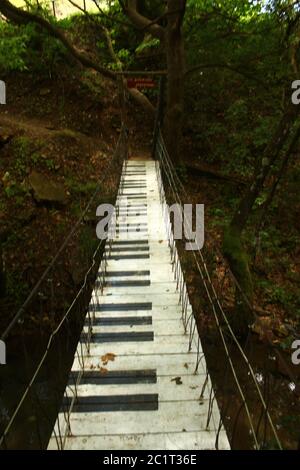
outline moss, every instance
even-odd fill
[[[243,246],[239,230],[229,225],[224,232],[223,243],[223,251],[224,255],[229,262],[230,268],[236,279],[244,295],[243,296],[238,288],[236,290],[236,305],[234,318],[232,320],[232,325],[237,333],[242,335],[248,333],[248,327],[253,321],[253,317],[252,310],[249,305],[244,296],[246,296],[250,304],[252,304],[253,294],[253,284],[249,266],[248,256]]]

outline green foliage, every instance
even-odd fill
[[[150,49],[155,48],[159,46],[160,42],[158,39],[154,38],[146,38],[141,44],[140,43],[136,49],[136,53],[139,53],[147,51]]]
[[[289,80],[291,69],[286,60],[282,60],[282,32],[272,15],[261,8],[261,3],[244,0],[217,2],[213,0],[192,0],[187,4],[185,37],[187,44],[187,68],[193,68],[195,64],[201,66],[194,72],[189,75],[186,97],[186,109],[189,116],[188,126],[192,125],[197,138],[194,145],[202,159],[222,165],[222,170],[226,173],[236,172],[246,177],[251,176],[277,122],[282,108],[282,83]]]
[[[29,169],[33,166],[35,167],[38,164],[44,165],[49,169],[54,169],[49,167],[47,160],[43,159],[38,151],[43,145],[43,141],[35,141],[34,143],[30,139],[25,136],[21,136],[14,139],[12,147],[14,157],[13,162],[13,166],[12,168],[16,176],[23,178],[27,173]]]
[[[12,23],[0,22],[0,68],[5,71],[22,71],[30,69],[34,69],[40,73],[52,71],[54,67],[61,63],[64,57],[64,46],[57,40],[51,36],[34,23],[30,23],[25,25],[13,25]],[[37,13],[45,18],[49,21],[53,23],[57,21],[52,17],[47,8],[38,8],[33,4],[31,11]],[[70,21],[63,21],[62,25],[66,28],[70,26]]]
[[[95,190],[97,186],[97,182],[89,181],[85,183],[83,183],[79,181],[72,178],[67,178],[67,185],[70,191],[74,193],[75,194],[84,195],[88,195],[92,194]]]
[[[32,152],[32,144],[30,140],[30,139],[25,136],[21,136],[16,138],[13,140],[13,152],[16,160],[17,159],[26,160]]]
[[[98,74],[96,74],[89,70],[85,70],[82,74],[81,81],[82,85],[95,95],[95,97],[99,97],[99,98],[103,96],[104,92],[103,78]]]
[[[26,51],[29,39],[27,34],[25,30],[20,31],[14,26],[8,23],[0,22],[0,68],[7,71],[16,70],[21,71],[27,69],[26,62]]]
[[[285,287],[276,284],[272,281],[268,279],[264,278],[257,278],[255,282],[256,286],[260,288],[263,292],[263,295],[267,303],[269,303],[281,305],[284,309],[287,315],[291,318],[300,320],[300,312],[299,289],[293,289]]]
[[[52,159],[48,159],[48,158],[44,160],[45,164],[45,166],[46,166],[48,170],[52,171],[55,170],[55,163]]]
[[[13,180],[12,180],[10,184],[5,187],[4,192],[8,199],[9,198],[14,198],[22,193],[22,190],[18,184]]]

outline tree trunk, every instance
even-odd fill
[[[253,322],[252,304],[253,302],[253,286],[248,257],[243,245],[240,229],[231,223],[224,232],[223,243],[223,252],[229,264],[231,270],[238,284],[235,293],[235,310],[234,315],[231,320],[231,325],[235,333],[239,336],[245,337],[249,331],[249,327]]]
[[[298,113],[298,107],[289,103],[272,138],[266,148],[263,154],[260,168],[254,180],[242,198],[230,224],[225,231],[223,241],[223,252],[229,263],[232,272],[236,279],[238,284],[244,295],[240,295],[239,288],[236,289],[236,309],[234,317],[232,320],[232,326],[237,333],[243,335],[248,331],[248,327],[254,320],[252,311],[253,293],[253,288],[251,275],[248,258],[247,254],[242,242],[242,234],[252,210],[254,203],[264,186],[265,181],[268,175],[289,137],[291,129]]]
[[[182,30],[182,26],[186,5],[186,0],[167,0],[167,11],[164,17],[167,17],[167,24],[166,28],[160,26],[159,21],[161,18],[152,21],[144,16],[137,10],[138,4],[137,0],[128,0],[124,2],[119,1],[125,13],[137,27],[149,32],[152,36],[159,39],[164,45],[166,54],[168,82],[167,85],[167,105],[165,122],[166,144],[170,156],[176,167],[180,166],[181,160],[180,143],[181,143],[184,101],[185,54],[184,51],[184,43]]]
[[[168,0],[168,22],[166,36],[166,50],[168,75],[167,94],[167,103],[166,120],[165,124],[167,149],[172,160],[176,166],[180,166],[181,160],[181,151],[180,147],[182,134],[182,128],[184,105],[184,87],[185,65],[184,40],[182,30],[182,22],[185,9],[185,1],[179,0]]]

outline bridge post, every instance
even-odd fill
[[[163,121],[164,101],[165,90],[166,84],[166,79],[165,75],[160,77],[159,86],[159,91],[157,107],[155,120],[153,136],[152,157],[154,160],[155,158],[156,147],[158,135],[159,129]]]
[[[5,341],[0,340],[0,365],[5,365],[6,363],[6,346],[4,342]]]
[[[4,81],[0,80],[0,104],[6,104],[6,85]]]

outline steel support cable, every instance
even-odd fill
[[[158,143],[160,144],[164,152],[165,157],[169,168],[171,172],[173,172],[175,176],[174,177],[178,182],[180,189],[183,193],[186,198],[188,196],[187,195],[186,191],[179,178],[174,167],[173,163],[170,158],[164,143],[163,141]],[[250,309],[253,310],[253,308],[248,298],[244,292],[241,286],[230,268],[231,267],[228,267],[228,271],[234,282],[236,286],[239,290],[245,301]],[[222,259],[224,259],[223,255],[217,246],[215,249],[217,253],[220,257]],[[160,130],[159,137],[162,141],[164,139]],[[202,255],[200,250],[198,250],[200,255]],[[257,316],[254,311],[253,312],[257,319]]]
[[[160,145],[162,150],[164,153],[166,158],[173,167],[174,167],[173,163],[171,161],[167,150],[164,142],[161,130],[159,130],[158,141]],[[176,172],[175,170],[174,175],[174,176],[177,181],[178,186],[179,186],[181,191],[186,195],[186,193],[185,189]]]
[[[244,292],[240,284],[233,273],[229,266],[228,271],[229,275],[248,307],[252,312],[256,320],[259,320],[259,317],[253,309],[253,306]],[[284,368],[288,376],[292,382],[296,383],[297,381],[296,377],[294,376],[282,355],[276,348],[274,351]],[[270,347],[274,348],[272,341],[268,334],[266,334],[266,338],[268,342]],[[218,247],[215,247],[215,249],[220,258],[224,260],[224,258]]]
[[[215,308],[214,304],[211,298],[210,293],[206,284],[202,270],[198,263],[197,259],[195,258],[198,269],[208,297],[214,313],[215,319],[223,344],[231,369],[243,403],[245,406],[247,415],[249,422],[250,427],[254,437],[255,443],[258,449],[259,445],[256,437],[254,427],[249,409],[246,400],[245,396],[241,387],[233,364],[230,355],[222,330],[220,326],[218,317]],[[174,180],[171,176],[170,178],[171,170],[169,166],[170,174],[165,173],[170,185],[172,191],[178,198],[177,200],[181,202],[178,193],[172,186],[171,179],[172,179],[174,184]]]
[[[226,315],[221,305],[213,284],[204,259],[202,254],[200,250],[197,250],[200,255],[208,280],[210,287],[211,287],[216,301],[228,328],[230,333],[242,356],[246,363],[251,375],[260,398],[268,418],[269,423],[271,427],[277,442],[280,448],[282,448],[279,438],[276,431],[272,420],[269,414],[265,401],[263,397],[255,376],[254,372],[250,363],[232,329],[229,323]],[[216,314],[215,308],[209,292],[205,285],[208,297],[211,304],[213,306],[214,314]],[[200,273],[201,268],[199,264],[194,251],[193,250],[193,255],[196,262],[197,267]],[[169,159],[169,167],[170,171],[175,170],[171,161]],[[202,279],[204,282],[204,277],[202,274]]]
[[[90,343],[92,332],[93,323],[95,318],[95,310],[94,305],[99,303],[98,295],[96,291],[96,300],[94,295],[92,295],[92,300],[93,312],[92,319],[90,313],[90,308],[88,311],[88,320],[89,318],[88,331],[85,341],[80,340],[80,344],[81,356],[83,366],[77,375],[75,383],[68,387],[73,395],[67,411],[64,411],[64,415],[66,426],[61,446],[63,450],[65,445],[67,434],[71,432],[71,428],[70,419],[73,409],[75,403],[77,398],[77,388],[81,380],[84,373],[84,357],[83,346],[88,355],[90,354]],[[107,258],[111,251],[112,239],[109,235],[110,235],[111,226],[114,226],[116,222],[115,219],[115,212],[114,210],[112,218],[109,223],[108,231],[108,250],[106,242],[102,260],[99,271],[101,271],[101,278],[100,285],[101,293],[103,290],[105,277],[105,273],[107,269]],[[120,177],[116,199],[116,205],[122,191],[121,189],[123,178],[123,171]],[[126,159],[123,163],[123,169],[126,168],[127,162]],[[71,389],[75,386],[75,390]]]
[[[251,416],[250,411],[247,404],[245,396],[239,382],[235,369],[230,356],[226,341],[224,337],[223,332],[220,326],[218,317],[215,311],[215,307],[212,300],[201,269],[198,265],[198,269],[208,297],[214,313],[215,319],[223,344],[228,361],[229,361],[233,376],[237,386],[240,395],[242,400],[242,404],[245,406],[246,412],[251,430],[254,437],[256,447],[259,448],[258,442],[256,438],[254,427]],[[167,178],[170,184],[170,178],[168,174],[166,174]]]
[[[244,353],[228,322],[227,317],[220,303],[216,293],[212,282],[204,259],[202,254],[200,250],[198,250],[200,254],[201,258],[206,274],[209,283],[213,291],[214,296],[218,304],[220,310],[227,324],[230,328],[231,337],[235,337],[236,343],[238,345],[240,352],[241,352],[253,379],[256,388],[259,394],[264,408],[267,414],[269,422],[278,444],[281,449],[281,444],[268,411],[255,377],[255,375],[246,355]],[[166,165],[164,167],[167,165],[174,186],[176,185],[175,178],[171,175],[174,175],[175,171],[174,167],[166,150],[164,145],[160,143],[161,151],[162,156],[164,153]],[[213,308],[214,316],[218,315],[217,314],[214,305],[201,268],[195,255],[193,250],[193,255],[195,259],[198,270],[201,275],[201,278],[206,290],[209,301]],[[177,192],[172,186],[169,175],[167,175],[168,180],[173,194],[178,202],[182,205],[181,199]],[[247,413],[251,421],[250,425],[252,425],[253,436],[255,436],[256,441],[256,435],[254,431],[252,420],[250,417],[250,414]],[[225,347],[226,342],[223,333],[220,332]],[[229,360],[229,352],[227,348],[227,356]],[[218,321],[218,329],[222,328],[221,327]],[[160,132],[159,138],[162,139],[162,136]],[[230,358],[230,364],[234,367],[231,360]],[[185,195],[186,195],[185,189],[184,191]],[[245,396],[244,399],[245,402]]]
[[[83,283],[77,294],[57,326],[51,334],[47,343],[46,349],[39,362],[31,379],[19,401],[5,429],[0,438],[0,446],[5,445],[6,438],[16,417],[18,414],[34,383],[41,369],[44,364],[49,352],[54,338],[60,331],[63,325],[68,318],[73,308],[84,291],[87,286],[89,276],[97,264],[96,259],[100,251],[105,245],[106,240],[102,239],[99,243],[93,255],[92,262],[85,275]],[[1,338],[6,338],[8,334],[24,312],[29,302],[34,296],[38,290],[42,282],[46,277],[70,239],[73,235],[91,206],[101,188],[101,185],[116,159],[118,155],[119,147],[123,142],[124,132],[124,125],[122,128],[114,154],[114,155],[107,170],[98,183],[98,186],[89,201],[80,217],[74,227],[70,232],[50,264],[46,269],[42,276],[29,295],[24,303],[6,329]]]
[[[116,148],[114,156],[109,165],[105,173],[98,182],[97,187],[94,193],[91,197],[81,215],[67,236],[50,263],[41,276],[39,280],[34,287],[7,327],[1,336],[1,340],[5,341],[10,331],[26,310],[26,308],[32,299],[38,291],[39,288],[55,264],[59,257],[66,247],[81,224],[101,189],[101,185],[109,171],[119,150],[119,146],[122,142],[125,132],[125,128],[123,124]]]
[[[44,363],[49,351],[52,344],[53,338],[57,335],[73,308],[77,301],[87,284],[87,279],[90,273],[93,269],[96,264],[96,257],[100,249],[104,245],[104,240],[101,240],[94,254],[92,263],[85,276],[83,284],[63,317],[55,329],[52,333],[48,341],[46,349],[34,373],[19,402],[5,430],[0,439],[0,446],[2,445],[3,441],[8,433],[12,424],[29,392]]]
[[[180,286],[180,300],[182,304],[182,313],[184,316],[184,320],[186,320],[186,311],[188,302],[187,301],[187,295],[188,297],[187,289],[185,285],[183,272],[179,265],[179,257],[177,251],[172,248],[173,252],[172,261],[175,265],[175,269],[174,273],[177,281],[177,290]],[[171,189],[175,198],[181,206],[182,204],[179,197],[179,193],[175,191],[170,181],[168,172],[166,175],[168,179]],[[170,224],[170,234],[167,236],[172,237],[172,241],[175,245],[175,238],[171,235],[172,231],[171,224]],[[186,330],[189,322],[183,321]],[[165,200],[164,203],[166,205]]]
[[[234,337],[241,353],[245,361],[253,379],[255,386],[258,392],[264,408],[268,415],[268,419],[278,444],[281,449],[281,445],[272,421],[261,393],[251,365],[250,364],[231,328],[228,322],[227,317],[220,303],[211,280],[204,258],[200,250],[198,250],[200,254],[202,263],[203,263],[208,282],[213,291],[214,296],[217,302],[219,308],[227,324],[230,328],[229,329],[231,336]],[[165,155],[164,170],[167,165],[170,175],[165,171],[171,190],[177,201],[182,207],[182,202],[178,193],[173,186],[176,186],[174,175],[175,171],[173,164],[164,146],[160,142],[161,152],[161,156]],[[212,299],[204,277],[203,272],[199,264],[194,251],[193,252],[194,258],[208,297],[210,303],[213,308],[213,312],[216,320],[218,318],[213,301]],[[218,320],[217,324],[224,345],[227,356],[230,361],[231,368],[233,367],[234,371],[232,370],[236,382],[237,376],[233,364],[231,360],[229,351],[227,347],[224,335]],[[252,429],[253,435],[257,445],[258,446],[251,416],[243,393],[239,383],[237,383],[238,387],[242,393],[242,399],[246,406],[250,425]],[[158,137],[162,139],[161,132]],[[186,194],[185,189],[184,192]]]
[[[230,334],[239,350],[249,370],[262,403],[268,418],[268,420],[278,445],[281,450],[282,448],[281,443],[278,436],[277,432],[268,411],[265,401],[263,397],[255,376],[253,369],[238,340],[232,329],[225,313],[217,295],[205,262],[202,252],[198,249],[197,251],[199,254],[202,261],[208,282],[213,291],[213,295],[216,301],[223,318],[230,333]],[[225,347],[226,342],[218,318],[214,305],[214,303],[209,292],[203,273],[193,249],[193,254],[198,270],[201,275],[201,278],[204,284],[208,297],[210,303],[213,308],[213,312],[216,320],[219,331],[221,335],[224,346]],[[175,173],[175,169],[166,150],[160,154],[162,155],[164,153],[168,168],[171,174]],[[226,346],[226,348],[226,354],[230,354]],[[256,440],[255,432],[253,427],[253,434]],[[173,190],[172,192],[178,195],[178,192]],[[162,139],[161,132],[158,138]],[[233,365],[231,359],[230,357],[230,364]],[[181,204],[182,207],[180,196],[178,196]],[[170,183],[170,178],[168,177],[169,185]],[[174,185],[174,178],[172,178],[173,182]],[[189,226],[190,230],[192,228]]]
[[[187,198],[187,194],[184,187],[179,179],[173,164],[166,149],[165,145],[163,141],[162,133],[160,132],[159,136],[162,141],[163,142],[159,142],[159,143],[164,151],[165,158],[168,165],[169,169],[170,172],[175,174],[175,177],[179,183],[181,190],[185,196]],[[244,292],[243,291],[238,281],[235,276],[232,272],[230,268],[231,267],[228,267],[228,271],[237,288],[238,288],[245,301],[250,309],[253,310],[253,308],[248,298]],[[220,257],[222,259],[224,259],[223,255],[217,246],[215,249],[217,253]],[[204,265],[205,263],[203,256],[200,250],[198,250],[199,253],[203,260]],[[257,319],[257,316],[254,311],[253,312]],[[180,201],[181,205],[182,205],[181,199]],[[177,197],[180,199],[180,196]],[[174,178],[173,181],[174,183]]]
[[[273,422],[268,410],[268,408],[262,394],[253,369],[237,338],[233,331],[226,315],[216,294],[215,289],[211,281],[207,268],[206,263],[204,263],[205,270],[209,277],[209,281],[213,291],[217,303],[223,318],[230,333],[232,338],[236,345],[246,364],[251,375],[261,401],[265,410],[270,425],[277,442],[280,449],[282,449],[282,446],[276,430]]]
[[[265,401],[262,395],[255,376],[254,372],[250,363],[248,359],[240,345],[240,344],[232,330],[225,313],[221,305],[217,295],[209,273],[204,259],[202,254],[200,250],[197,250],[199,253],[210,285],[213,291],[214,296],[218,304],[218,306],[226,323],[231,335],[244,359],[250,372],[257,390],[266,413],[267,413],[268,420],[273,432],[277,442],[277,443],[281,449],[282,447],[273,423],[268,411]],[[195,255],[195,253],[193,250],[193,255],[195,259],[197,266],[198,270],[201,269]],[[213,305],[211,297],[207,289],[206,289],[211,305]],[[169,158],[169,167],[170,171],[172,171],[171,167],[172,163]],[[203,281],[204,279],[203,275],[202,277]]]
[[[162,185],[162,181],[160,171],[158,174],[158,166],[157,168],[157,173],[160,189],[160,198],[163,205],[163,214],[167,228],[167,234],[170,248],[171,252],[171,261],[174,266],[175,264],[174,274],[177,284],[177,290],[180,286],[180,299],[182,306],[182,318],[186,332],[189,321],[191,316],[189,318],[186,323],[186,318],[188,302],[188,295],[186,287],[184,281],[182,270],[179,269],[179,260],[177,250],[174,250],[173,243],[175,246],[175,241],[172,233],[172,229],[169,217],[169,213],[167,209],[166,199]],[[178,199],[178,193],[177,195],[173,192],[175,199]],[[169,177],[168,173],[166,177]]]

